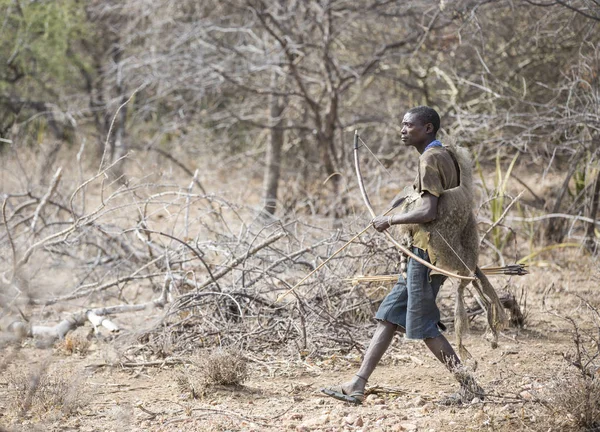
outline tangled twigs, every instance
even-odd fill
[[[3,202],[2,209],[2,214],[8,240],[11,248],[12,254],[12,261],[13,265],[12,269],[13,271],[13,275],[16,274],[16,269],[17,257],[14,243],[8,226],[6,214],[6,208],[9,198],[10,197],[6,197]]]
[[[161,235],[169,238],[178,242],[188,249],[192,251],[192,252],[201,262],[204,266],[208,273],[212,282],[214,282],[218,289],[221,290],[218,284],[217,280],[213,274],[209,266],[203,258],[202,253],[187,243],[169,234],[144,228],[139,228],[139,230]]]
[[[286,236],[286,232],[281,232],[271,237],[249,250],[242,256],[235,259],[229,264],[214,274],[213,278],[216,280],[226,275],[236,267],[245,261],[251,256],[256,254],[260,250],[265,248],[276,242],[278,240]],[[201,289],[209,285],[211,281],[208,280],[200,284],[198,288]]]
[[[27,248],[20,260],[15,265],[15,272],[28,262],[34,252],[38,249],[44,246],[45,247],[64,242],[68,236],[70,234],[82,228],[95,222],[109,201],[116,197],[118,193],[118,191],[109,196],[105,201],[103,198],[101,203],[95,210],[88,214],[79,217],[66,228],[50,235],[40,240]],[[119,159],[91,179],[79,186],[71,196],[74,197],[77,191],[104,173],[121,160]],[[6,225],[7,232],[8,234],[9,229]]]
[[[53,193],[55,192],[62,175],[62,166],[56,172],[53,177],[50,185],[45,195],[43,196],[34,213],[32,222],[31,223],[31,231],[34,231],[41,212],[48,202]]]
[[[341,278],[366,264],[388,270],[393,260],[388,261],[390,250],[366,232],[359,243],[352,243],[332,259],[309,287],[299,287],[296,296],[302,307],[295,307],[295,303],[274,305],[276,294],[290,287],[288,280],[307,268],[314,269],[357,230],[347,224],[348,230],[326,229],[319,223],[304,223],[288,216],[283,230],[279,225],[263,225],[252,208],[237,206],[221,197],[192,194],[188,185],[152,183],[151,174],[137,182],[131,178],[127,184],[105,184],[108,166],[86,178],[77,171],[75,184],[67,167],[40,193],[30,186],[27,193],[14,193],[4,197],[0,243],[13,252],[13,260],[4,260],[3,275],[24,275],[16,282],[4,277],[6,285],[19,283],[17,295],[9,298],[5,290],[0,293],[2,303],[26,308],[27,321],[16,315],[14,330],[24,337],[65,338],[75,327],[91,323],[97,328],[109,326],[108,331],[132,332],[142,343],[136,353],[145,352],[144,362],[157,360],[153,353],[163,358],[213,345],[237,345],[256,352],[289,346],[289,352],[310,351],[326,346],[360,347],[353,323],[371,316],[372,302],[364,299],[362,290],[347,290]],[[132,315],[145,310],[156,317],[145,329],[123,324]],[[40,325],[40,307],[45,307],[54,323]],[[215,212],[206,202],[218,203],[220,211],[218,220],[207,216]],[[165,312],[157,310],[169,304]]]

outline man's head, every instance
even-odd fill
[[[427,144],[435,139],[438,130],[440,126],[440,118],[437,112],[432,108],[425,106],[419,106],[409,110],[405,115],[402,122],[401,138],[404,144],[408,146],[413,146],[421,151]]]

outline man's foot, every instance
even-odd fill
[[[339,385],[321,389],[321,392],[329,396],[340,400],[357,404],[361,404],[365,398],[364,393],[367,380],[361,376],[355,375],[351,381]]]
[[[339,400],[359,405],[363,403],[365,397],[364,392],[360,391],[350,392],[352,393],[346,393],[341,385],[326,388],[322,388],[321,392],[329,396]]]

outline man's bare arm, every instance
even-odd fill
[[[407,197],[407,193],[403,190],[397,194],[391,202],[391,207],[394,208],[395,208],[402,204]]]

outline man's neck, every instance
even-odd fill
[[[415,147],[419,153],[419,154],[423,154],[428,146],[434,141],[436,141],[436,138],[434,137],[430,138],[429,138],[423,142],[423,144],[419,146],[415,146]]]

